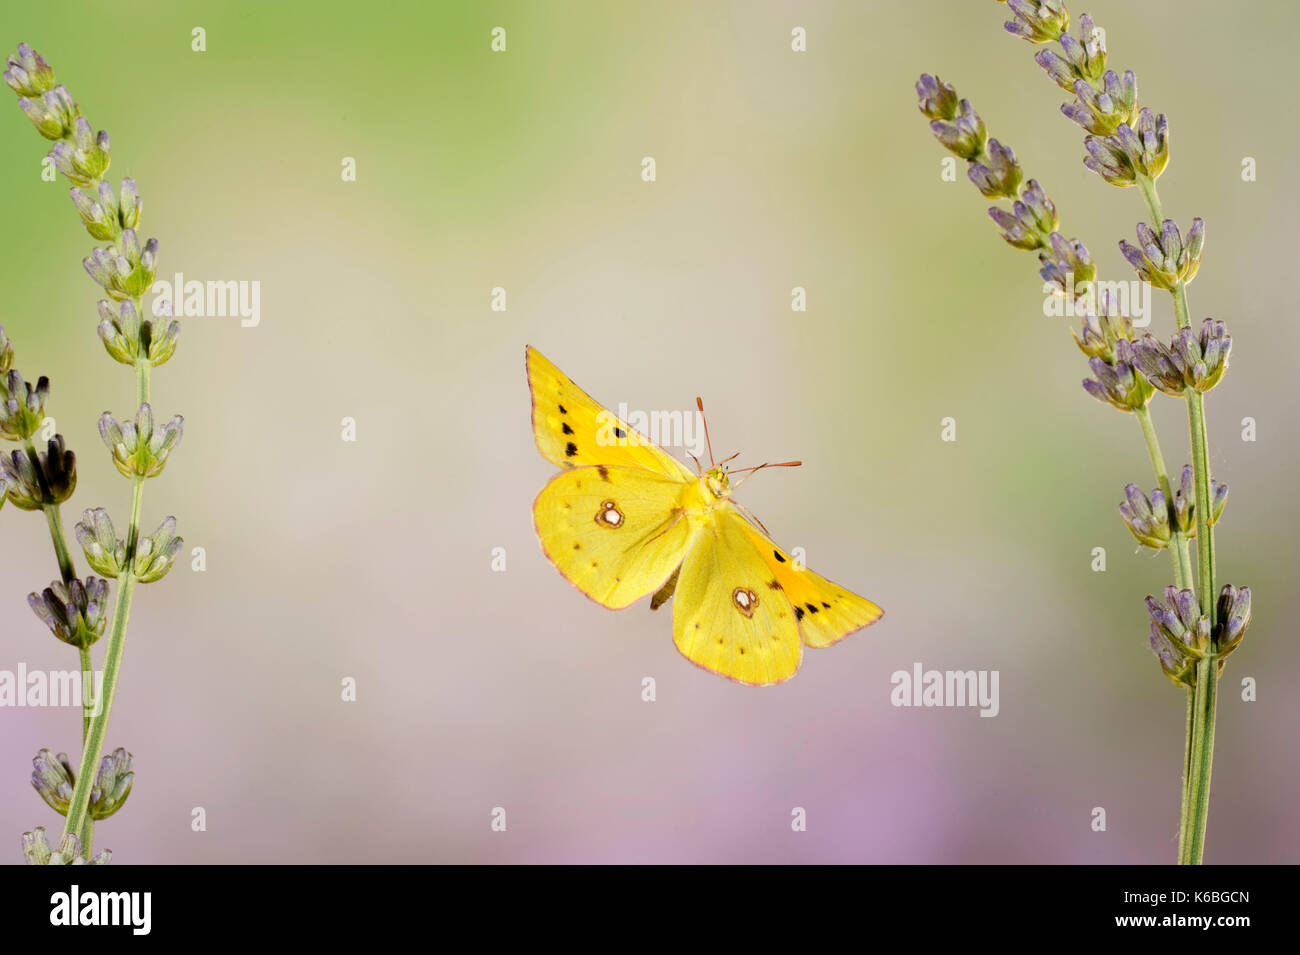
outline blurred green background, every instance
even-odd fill
[[[1003,244],[962,172],[949,183],[912,89],[923,70],[952,81],[1049,194],[1110,279],[1130,277],[1115,245],[1144,213],[1138,193],[1107,186],[1082,166],[1082,132],[1057,112],[1062,99],[993,2],[374,3],[60,3],[6,8],[4,44],[33,43],[113,145],[113,176],[133,175],[145,199],[143,233],[161,239],[161,276],[261,282],[262,320],[183,318],[179,353],[153,377],[156,412],[185,414],[185,440],[145,497],[145,524],[175,513],[188,545],[207,549],[207,571],[178,570],[138,593],[109,743],[133,751],[138,779],[129,804],[96,838],[125,862],[642,861],[1169,862],[1175,857],[1184,702],[1147,650],[1144,598],[1169,582],[1168,559],[1138,552],[1115,511],[1127,481],[1153,485],[1137,424],[1083,394],[1084,363],[1061,320],[1045,318],[1034,259]],[[1234,339],[1231,373],[1207,401],[1214,473],[1233,489],[1219,533],[1220,579],[1254,588],[1256,622],[1224,675],[1207,862],[1297,862],[1295,613],[1296,333],[1292,294],[1298,129],[1279,115],[1300,8],[1277,0],[1234,16],[1219,2],[1100,2],[1087,9],[1107,31],[1111,66],[1137,70],[1143,102],[1171,119],[1173,159],[1159,185],[1168,215],[1207,220],[1207,255],[1190,295],[1194,316],[1226,319]],[[766,691],[736,687],[691,666],[673,648],[668,615],[600,609],[568,586],[539,553],[530,502],[553,471],[532,447],[523,345],[534,344],[601,402],[683,410],[703,394],[721,453],[806,462],[749,482],[741,496],[785,547],[804,546],[812,567],[886,607],[885,621],[830,650],[810,652],[794,681]],[[40,179],[44,143],[12,104],[0,126],[0,212],[8,237],[0,264],[0,317],[27,378],[52,377],[51,412],[79,457],[80,487],[64,519],[102,504],[124,524],[129,494],[94,432],[100,412],[132,413],[133,380],[95,340],[97,289],[78,265],[92,247],[59,183]],[[56,572],[43,521],[9,507],[0,514],[0,669],[74,666],[24,604]],[[18,861],[18,833],[55,819],[30,789],[26,764],[39,747],[77,751],[75,712],[26,709],[0,712],[0,824]],[[1001,714],[890,706],[891,672],[925,668],[1000,670]],[[1183,409],[1158,395],[1154,409],[1171,469],[1188,460]],[[1157,295],[1155,331],[1173,327],[1167,297]],[[808,810],[808,832],[790,831],[792,807]],[[807,288],[808,312],[791,312],[792,287]],[[1258,702],[1240,701],[1242,678],[1258,679]],[[358,682],[355,704],[338,699],[343,677]],[[1258,420],[1257,442],[1239,439],[1244,416]],[[641,702],[644,676],[657,679],[658,702]],[[807,29],[807,53],[790,51],[795,26]],[[508,811],[507,833],[489,830],[496,806]],[[642,157],[656,158],[657,182],[641,181]],[[1243,157],[1257,160],[1258,182],[1241,181]],[[957,419],[957,442],[939,441],[946,416]],[[357,182],[341,181],[342,158],[356,158]],[[1091,571],[1092,548],[1106,548],[1107,572]],[[342,418],[357,420],[357,441],[340,440]],[[496,26],[507,29],[507,52],[489,49]],[[191,831],[193,807],[206,809],[207,832]],[[1089,828],[1096,806],[1107,809],[1107,832]],[[506,288],[508,310],[490,309],[493,288]],[[205,28],[207,52],[191,51],[193,28]]]

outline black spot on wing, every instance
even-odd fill
[[[608,469],[602,465],[598,467],[598,472],[601,478],[606,481],[610,480],[608,476]]]
[[[573,430],[566,422],[562,424],[562,433],[565,435],[570,435],[575,434]]]
[[[831,609],[831,605],[823,600],[822,605],[823,609]]]
[[[786,559],[781,555],[779,551],[774,550],[773,553],[774,556],[778,562],[785,563]]]
[[[572,457],[577,455],[578,449],[575,443],[569,441],[565,448],[565,453],[567,457]]]
[[[615,425],[614,431],[616,438],[621,439],[619,440],[627,438],[627,433],[621,428]]]
[[[819,612],[819,608],[812,603],[806,603],[805,606],[809,613],[815,614]]]
[[[794,610],[797,620],[802,620],[805,614],[804,608],[795,605]]]
[[[782,589],[781,584],[776,579],[772,579],[767,585],[769,589],[778,590],[778,591]]]
[[[561,404],[557,404],[558,409],[561,414],[567,414],[567,409]]]

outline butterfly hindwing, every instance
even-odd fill
[[[635,467],[683,481],[695,479],[695,475],[673,457],[650,442],[585,393],[552,363],[533,348],[527,347],[526,352],[527,369],[532,398],[532,422],[536,443],[541,454],[556,465],[567,468],[596,465]]]
[[[813,648],[828,647],[850,634],[879,620],[883,614],[881,608],[865,598],[826,579],[806,568],[798,569],[794,558],[746,521],[743,525],[743,532],[752,545],[761,555],[770,572],[795,610],[804,643]]]
[[[558,474],[544,487],[534,503],[535,526],[545,553],[568,580],[593,599],[611,609],[621,609],[662,587],[681,564],[689,546],[693,529],[679,506],[684,485],[679,481],[633,467],[600,466],[575,468]]]
[[[697,665],[741,683],[758,686],[775,684],[794,676],[802,658],[802,644],[793,608],[775,585],[775,579],[761,555],[744,533],[744,520],[729,503],[697,533],[683,562],[674,597],[674,640],[679,650]]]

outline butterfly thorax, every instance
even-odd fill
[[[725,505],[731,493],[731,486],[729,476],[723,468],[714,466],[684,488],[681,505],[690,520],[697,526],[710,523],[714,518],[717,511]]]

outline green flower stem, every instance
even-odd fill
[[[93,674],[93,664],[89,648],[83,647],[79,649],[82,678],[83,695],[88,689],[93,688],[93,683],[87,683],[87,674]],[[83,696],[83,746],[88,736],[92,719],[89,711],[93,709],[93,700],[88,702]],[[89,702],[90,706],[86,707]]]
[[[43,507],[45,513],[62,578],[65,585],[71,582],[76,576],[75,569],[69,554],[59,505],[50,504]]]
[[[1173,496],[1166,466],[1148,407],[1144,407],[1134,412],[1142,427],[1147,448],[1160,490],[1165,496],[1166,501],[1173,501]],[[1171,534],[1169,548],[1173,565],[1176,585],[1182,590],[1191,586],[1191,566],[1186,535],[1180,530],[1171,528]]]
[[[1152,218],[1154,228],[1159,235],[1164,220],[1164,216],[1155,181],[1146,176],[1139,174],[1136,179]]]
[[[1201,864],[1208,814],[1217,703],[1218,659],[1212,644],[1206,657],[1197,664],[1195,689],[1192,693],[1187,725],[1185,770],[1180,825],[1179,864]],[[1202,612],[1210,618],[1212,629],[1216,624],[1214,532],[1209,522],[1211,503],[1208,442],[1202,393],[1187,389],[1186,396],[1196,496],[1195,510],[1197,551],[1197,593]],[[1147,176],[1138,176],[1137,181],[1157,231],[1161,228],[1164,216],[1155,182]],[[1172,290],[1176,323],[1180,329],[1192,327],[1185,283],[1180,280]]]
[[[95,820],[87,815],[81,831],[82,855],[89,860],[95,844]],[[82,694],[94,687],[94,682],[87,680],[88,674],[94,674],[95,670],[90,658],[90,647],[79,647],[77,651],[81,654],[82,666]],[[90,737],[90,726],[92,717],[86,707],[87,701],[83,695],[82,702],[82,750],[86,749],[86,742]],[[91,709],[94,709],[94,700],[91,700]]]
[[[1184,864],[1201,864],[1208,813],[1216,717],[1218,666],[1217,649],[1212,643],[1207,656],[1198,663],[1191,728],[1191,774],[1187,824],[1189,834],[1186,841]],[[1217,609],[1215,597],[1215,560],[1212,527],[1209,523],[1210,501],[1208,447],[1202,394],[1188,390],[1187,400],[1197,500],[1196,504],[1199,598],[1203,612],[1209,616],[1212,629],[1217,623]],[[1181,283],[1175,289],[1175,302],[1181,301],[1184,316],[1187,310],[1185,291]]]
[[[42,509],[45,513],[62,579],[66,585],[77,576],[68,551],[59,505],[55,504],[47,504]],[[43,471],[39,464],[39,457],[33,442],[29,437],[24,443],[26,452],[34,467],[38,485],[44,499],[49,500],[51,496]]]
[[[64,830],[64,834],[84,834],[89,820],[88,805],[102,751],[114,700],[117,680],[120,669],[133,594],[136,582],[133,570],[135,544],[138,538],[144,478],[138,476],[134,479],[125,570],[118,576],[118,595],[110,628],[104,662],[104,676],[98,715],[93,718],[83,751]]]
[[[1183,854],[1179,864],[1200,865],[1202,860],[1208,815],[1216,717],[1218,656],[1211,652],[1197,664],[1197,668],[1192,717],[1191,783],[1185,807],[1186,816],[1180,829],[1186,835],[1179,841]]]
[[[150,374],[151,364],[147,359],[137,360],[135,365],[137,386],[137,398],[138,404],[148,403],[150,388]],[[141,301],[138,297],[134,302],[138,315],[141,311]]]
[[[1188,689],[1187,694],[1187,701],[1185,723],[1185,739],[1183,771],[1181,781],[1181,801],[1178,852],[1178,864],[1186,864],[1186,853],[1192,826],[1191,819],[1192,789],[1191,784],[1193,770],[1192,761],[1193,738],[1195,734],[1195,718],[1196,710],[1194,690]]]
[[[1190,818],[1191,792],[1190,783],[1193,771],[1192,758],[1195,707],[1193,691],[1189,690],[1187,696],[1184,757],[1181,781],[1182,797],[1182,806],[1180,818],[1179,861],[1184,859],[1184,848],[1190,828],[1186,821]],[[1172,501],[1173,497],[1166,467],[1148,407],[1143,407],[1135,412],[1141,424],[1148,451],[1158,484],[1167,501]],[[1169,548],[1173,564],[1175,584],[1179,590],[1193,587],[1193,576],[1187,538],[1181,530],[1171,529]]]

